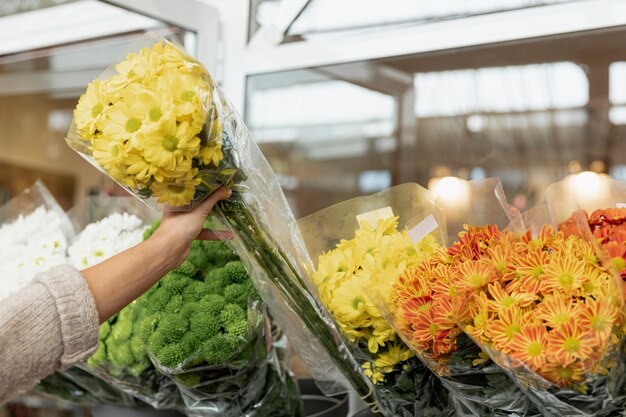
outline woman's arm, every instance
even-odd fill
[[[58,267],[37,276],[31,285],[6,300],[0,301],[0,404],[21,392],[30,388],[43,378],[55,371],[85,360],[94,353],[98,343],[98,325],[142,294],[167,272],[181,264],[188,255],[192,241],[197,238],[216,238],[215,232],[201,231],[204,221],[216,202],[229,196],[231,192],[220,188],[191,212],[164,212],[161,226],[149,239],[133,248],[81,273],[69,266]]]

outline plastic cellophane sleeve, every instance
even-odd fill
[[[388,416],[398,416],[436,415],[445,416],[455,412],[446,389],[441,387],[436,376],[413,357],[395,364],[393,369],[385,373],[382,381],[373,382],[364,373],[364,367],[371,370],[377,362],[378,354],[397,347],[408,350],[394,335],[389,337],[375,354],[368,347],[368,338],[364,336],[357,339],[349,337],[345,330],[368,333],[374,330],[367,324],[350,324],[357,321],[369,323],[376,317],[380,317],[380,313],[365,311],[356,319],[349,321],[336,314],[332,306],[338,300],[334,292],[344,285],[349,286],[358,279],[358,274],[372,271],[366,266],[369,256],[378,257],[384,256],[378,251],[385,244],[381,233],[379,241],[370,243],[370,254],[356,249],[350,251],[356,269],[335,284],[321,278],[321,274],[333,275],[340,270],[319,272],[316,268],[307,275],[308,286],[341,331],[342,340],[359,366],[359,374],[368,381],[378,403],[370,406]],[[315,268],[334,255],[342,256],[344,249],[337,245],[358,239],[356,235],[363,232],[361,223],[366,221],[368,230],[383,226],[377,222],[392,219],[395,224],[385,232],[402,245],[402,252],[413,253],[416,247],[409,236],[408,227],[414,233],[420,234],[420,227],[434,228],[439,232],[437,240],[442,241],[445,225],[428,191],[416,184],[402,184],[372,195],[354,198],[319,211],[299,220],[299,226]],[[386,298],[389,292],[388,284],[397,278],[393,272],[372,273],[367,282],[361,282],[360,289],[355,288],[352,297]],[[374,294],[370,297],[367,290],[371,285]],[[367,304],[376,302],[368,299]]]

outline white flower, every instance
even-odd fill
[[[134,215],[126,213],[121,214],[115,213],[97,222],[87,225],[77,238],[68,249],[68,257],[69,263],[80,270],[93,266],[137,244],[143,240],[143,233],[145,228],[141,219]]]
[[[55,211],[48,210],[42,205],[27,215],[20,215],[15,221],[0,226],[0,300],[28,285],[34,276],[55,266],[64,264],[66,260],[67,239],[62,227],[64,220],[61,214]]]

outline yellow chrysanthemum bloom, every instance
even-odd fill
[[[124,162],[127,166],[126,170],[128,174],[135,176],[138,181],[147,182],[153,175],[156,181],[163,182],[164,178],[159,167],[146,160],[144,156],[136,150],[128,152]]]
[[[416,245],[409,239],[407,231],[397,231],[397,218],[380,219],[375,226],[364,221],[352,239],[344,239],[333,249],[320,256],[313,280],[318,289],[320,299],[351,342],[365,342],[374,361],[382,361],[372,369],[368,363],[363,365],[366,373],[374,382],[383,382],[385,373],[391,372],[397,364],[406,360],[413,355],[408,348],[399,342],[393,329],[383,318],[381,313],[367,294],[378,293],[385,303],[389,300],[391,291],[396,278],[408,265],[412,265],[438,247],[432,236],[428,236],[421,242]]]
[[[158,128],[142,134],[137,142],[146,160],[163,169],[169,171],[175,171],[182,161],[191,158],[199,154],[200,139],[194,136],[190,128],[189,123],[185,122],[178,124],[174,118],[170,118],[162,121]],[[191,168],[190,166],[184,169]]]
[[[142,126],[147,113],[146,107],[139,102],[134,95],[127,99],[119,101],[111,106],[107,113],[107,120],[103,128],[104,134],[111,139],[119,141],[129,141],[136,142],[136,137],[141,131]]]
[[[124,141],[120,140],[114,140],[105,136],[100,136],[94,139],[92,149],[92,154],[94,158],[105,170],[110,171],[123,164],[127,156],[127,150]]]
[[[192,178],[190,179],[185,179],[174,182],[170,182],[164,183],[154,182],[151,187],[153,194],[153,196],[157,198],[157,202],[170,205],[171,206],[183,206],[189,204],[193,199],[195,192],[195,187],[200,184],[201,180],[200,178]]]
[[[102,121],[106,114],[106,110],[109,100],[105,91],[103,83],[97,79],[88,85],[86,92],[80,98],[74,112],[74,119],[80,135],[83,140],[92,140],[97,130],[102,130]]]
[[[223,159],[223,154],[221,144],[216,143],[214,144],[210,144],[201,148],[198,156],[199,160],[205,165],[211,164],[217,167]]]
[[[166,70],[161,73],[156,82],[156,91],[167,91],[173,96],[175,108],[176,120],[189,122],[194,135],[198,134],[202,129],[207,120],[209,110],[205,103],[212,103],[212,91],[208,82],[204,79],[195,75],[182,73],[174,70]]]
[[[377,370],[375,366],[371,363],[367,362],[363,364],[362,363],[362,367],[366,376],[370,378],[373,382],[377,384],[383,382],[385,379],[385,375],[381,372]]]

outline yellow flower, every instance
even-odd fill
[[[332,315],[340,321],[356,321],[367,311],[369,300],[365,292],[365,283],[355,277],[346,281],[342,284],[334,291],[333,298],[330,302],[329,307]]]
[[[195,188],[201,182],[200,178],[192,178],[169,183],[154,182],[151,187],[154,197],[156,197],[158,203],[167,204],[174,207],[187,205],[192,201],[195,194]]]
[[[173,99],[170,94],[164,92],[159,94],[144,88],[143,88],[136,92],[136,100],[138,107],[142,107],[138,112],[143,115],[142,123],[148,127],[156,129],[162,120],[170,119],[173,117],[175,108]]]
[[[96,132],[102,129],[102,121],[106,114],[106,110],[109,103],[109,100],[104,90],[102,80],[96,79],[88,85],[86,92],[80,98],[74,112],[75,123],[80,135],[83,140],[91,140]]]
[[[397,364],[405,361],[414,356],[412,352],[409,348],[402,344],[389,344],[387,352],[383,352],[379,354],[377,359],[373,362],[376,368],[381,368],[389,372]]]
[[[385,377],[382,373],[375,368],[372,363],[368,362],[365,363],[361,365],[364,370],[364,374],[368,377],[375,383],[379,383],[384,381]]]
[[[368,347],[369,351],[373,353],[378,353],[379,347],[383,347],[389,341],[394,341],[396,336],[395,332],[387,322],[382,318],[374,318],[371,322],[371,326],[374,328],[368,340]]]
[[[150,53],[150,48],[143,48],[139,54],[132,53],[126,54],[126,59],[115,65],[116,74],[107,79],[107,85],[111,94],[116,95],[121,92],[127,87],[132,84],[137,84],[151,79],[160,71],[161,67],[160,58],[158,53]]]
[[[198,134],[202,129],[207,120],[210,102],[212,104],[212,93],[209,87],[209,83],[201,77],[182,73],[179,71],[165,71],[158,77],[156,87],[157,91],[165,91],[172,95],[175,105],[176,120],[189,122],[194,135]]]
[[[136,151],[133,151],[128,153],[124,161],[127,166],[126,170],[128,174],[133,175],[137,178],[137,180],[146,182],[154,175],[156,180],[160,182],[164,182],[164,177],[162,176],[158,167],[147,161],[142,154]]]
[[[214,144],[211,143],[207,146],[201,147],[198,157],[203,164],[206,165],[212,164],[217,167],[223,159],[223,154],[221,144],[218,143]]]
[[[185,160],[190,161],[194,156],[198,155],[200,142],[199,138],[193,136],[190,130],[189,124],[185,122],[177,124],[174,118],[164,119],[158,128],[145,133],[138,137],[137,143],[140,148],[146,160],[167,171],[175,171],[182,165]],[[190,164],[185,164],[184,169],[190,169]]]
[[[113,170],[123,163],[127,155],[127,151],[124,142],[119,140],[114,140],[105,136],[100,136],[95,139],[92,148],[92,155],[96,161],[107,171],[111,171]]]
[[[118,102],[110,107],[107,113],[107,120],[103,128],[104,134],[115,140],[126,141],[130,140],[135,143],[134,139],[141,130],[146,113],[146,107],[136,100],[137,96],[130,97],[126,100]]]

